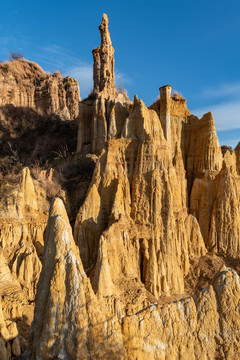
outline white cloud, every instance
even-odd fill
[[[40,62],[44,69],[52,72],[57,70],[61,72],[63,76],[68,76],[75,78],[79,84],[81,97],[84,98],[88,96],[89,92],[91,92],[93,88],[93,74],[92,65],[85,62],[76,57],[71,51],[60,46],[56,44],[47,45],[42,47],[35,60],[38,62]]]
[[[57,70],[63,72],[65,71],[65,69],[79,65],[81,62],[71,51],[60,46],[56,44],[51,44],[40,48],[40,51],[38,51],[37,55],[35,60],[38,61],[42,62],[45,66],[49,68],[48,71],[53,71]]]
[[[232,101],[210,106],[197,109],[193,109],[191,112],[196,115],[200,118],[206,113],[210,111],[214,114],[213,115],[215,121],[216,129],[219,130],[240,129],[240,100],[235,100],[237,101]]]

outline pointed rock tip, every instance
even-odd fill
[[[206,119],[213,120],[214,119],[213,116],[212,112],[209,112],[205,113],[202,117],[202,119]]]
[[[102,20],[102,21],[107,22],[109,21],[108,17],[106,13],[103,13]]]
[[[49,212],[49,217],[59,216],[63,218],[66,222],[69,222],[68,216],[66,210],[64,203],[64,202],[60,197],[56,197],[52,200]]]
[[[209,124],[211,129],[216,131],[215,127],[215,123],[214,118],[212,112],[207,112],[209,113],[204,114],[201,119],[201,121],[207,121]]]
[[[102,20],[100,27],[103,26],[105,26],[107,29],[108,27],[109,20],[108,17],[106,13],[103,13]]]
[[[22,174],[29,174],[30,176],[30,171],[28,167],[24,167],[22,170]]]
[[[223,264],[219,271],[219,273],[227,271],[227,268],[225,264]]]
[[[235,150],[239,151],[240,149],[240,141],[239,141],[234,150],[235,152]]]
[[[24,167],[22,170],[22,182],[27,181],[25,180],[31,178],[32,180],[30,169],[28,167]]]

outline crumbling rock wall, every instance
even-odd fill
[[[64,78],[57,72],[51,75],[43,71],[40,66],[32,62],[22,59],[18,59],[0,65],[0,105],[12,104],[16,106],[26,107],[30,107],[37,110],[40,114],[50,114],[55,113],[65,120],[72,120],[77,118],[79,113],[79,104],[80,98],[79,85],[75,79],[68,77]]]

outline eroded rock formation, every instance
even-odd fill
[[[79,113],[79,107],[80,95],[78,83],[75,79],[69,77],[63,78],[60,73],[57,72],[51,75],[43,71],[40,66],[33,62],[22,59],[18,59],[0,65],[0,106],[8,104],[12,104],[18,107],[29,107],[35,109],[41,114],[57,114],[65,120],[76,119]]]
[[[70,168],[77,159],[94,159],[96,166],[90,183],[80,178],[76,187],[71,186],[52,201],[50,208],[46,193],[40,182],[33,179],[28,168],[23,169],[19,186],[4,182],[0,186],[1,195],[0,212],[1,237],[0,266],[4,276],[0,281],[1,300],[0,313],[0,358],[7,359],[18,355],[23,350],[28,349],[22,356],[26,360],[75,359],[125,359],[134,360],[239,359],[240,355],[239,328],[240,300],[240,220],[239,216],[240,196],[240,143],[232,153],[227,148],[222,153],[217,136],[213,117],[210,112],[199,119],[188,111],[186,100],[181,95],[171,95],[171,85],[160,87],[160,98],[148,108],[135,94],[133,102],[125,95],[116,91],[114,80],[114,54],[108,29],[108,17],[104,15],[100,26],[101,46],[93,51],[94,61],[94,90],[92,95],[80,102],[77,155],[73,158],[62,157],[59,161],[69,161]],[[72,230],[68,219],[75,220],[70,211],[71,203],[87,182],[89,186],[85,198],[77,208],[77,217]],[[31,319],[34,299],[36,303],[29,345],[22,334],[23,318],[28,316],[28,327]],[[50,81],[46,76],[38,89],[43,94]],[[58,100],[54,97],[56,101],[51,111],[58,112]],[[52,94],[59,93],[59,82]],[[23,80],[20,86],[24,94],[25,84]],[[68,100],[68,109],[76,102]],[[37,77],[41,79],[40,69],[36,69]],[[29,106],[38,106],[31,100]],[[76,92],[69,99],[75,99]],[[44,108],[45,100],[39,106]],[[40,174],[45,178],[46,171]]]

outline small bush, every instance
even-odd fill
[[[91,91],[88,93],[88,97],[85,99],[84,100],[94,101],[96,98],[96,93],[93,92],[95,91]]]
[[[61,185],[56,178],[51,179],[53,180],[47,179],[45,180],[43,185],[44,185],[46,192],[47,195],[50,200],[57,196],[61,195],[61,191],[62,189]]]
[[[58,71],[54,71],[52,74],[52,76],[56,77],[60,77],[61,76],[61,72],[57,70]]]
[[[67,144],[61,144],[58,150],[59,151],[53,151],[54,154],[56,154],[55,160],[62,159],[67,159],[69,157],[70,153],[69,153]]]
[[[13,51],[11,51],[9,55],[9,60],[11,61],[20,59],[24,59],[22,58],[24,57],[22,53]]]
[[[31,169],[31,173],[33,177],[34,178],[38,181],[43,189],[45,189],[47,197],[51,200],[53,198],[61,194],[62,188],[58,173],[53,169],[46,170],[41,168],[39,162],[36,162],[32,168]]]
[[[124,85],[124,83],[123,85],[122,83],[118,85],[117,88],[118,93],[120,93],[127,96],[127,91]]]
[[[175,90],[172,95],[172,99],[182,101],[186,99],[183,97],[181,93],[180,93]]]

